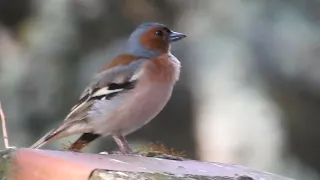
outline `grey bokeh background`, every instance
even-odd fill
[[[190,157],[201,160],[236,163],[298,179],[309,180],[320,179],[320,119],[320,0],[314,0],[259,0],[161,0],[40,0],[10,1],[0,0],[0,96],[7,119],[10,144],[25,148],[63,119],[93,75],[100,67],[119,53],[129,33],[139,24],[146,21],[156,21],[166,24],[173,29],[187,34],[188,38],[174,45],[172,51],[183,64],[181,78],[176,87],[171,101],[156,119],[146,126],[128,137],[130,142],[136,147],[158,141],[178,150],[184,150]],[[111,139],[103,139],[91,145],[86,151],[93,152],[114,150],[116,146]],[[68,143],[73,137],[49,145],[45,148],[61,148],[61,143]]]

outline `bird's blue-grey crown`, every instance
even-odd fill
[[[140,39],[144,32],[152,27],[157,27],[161,26],[165,27],[165,25],[159,23],[151,22],[147,22],[149,23],[144,23],[138,26],[131,34],[127,42],[125,49],[126,53],[132,54],[136,56],[144,57],[149,58],[157,57],[158,56],[162,54],[156,50],[154,50],[148,49],[141,44]]]

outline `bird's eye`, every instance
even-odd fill
[[[163,36],[163,31],[159,30],[155,32],[157,33],[156,34],[159,36]]]

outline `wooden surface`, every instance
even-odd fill
[[[260,179],[269,180],[289,180],[291,179],[258,171],[236,165],[229,165],[217,163],[200,162],[191,160],[178,161],[147,157],[135,156],[113,155],[105,155],[82,153],[62,151],[42,150],[28,149],[23,148],[16,151],[12,156],[10,161],[11,165],[7,175],[9,180],[70,180],[98,180],[119,178],[120,179],[194,179],[235,180],[256,180]]]

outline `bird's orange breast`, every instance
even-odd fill
[[[146,71],[146,75],[150,80],[161,82],[159,81],[166,82],[174,82],[179,78],[180,70],[180,63],[174,56],[169,54],[165,54],[156,58],[151,59],[151,61],[147,62],[145,67]]]

